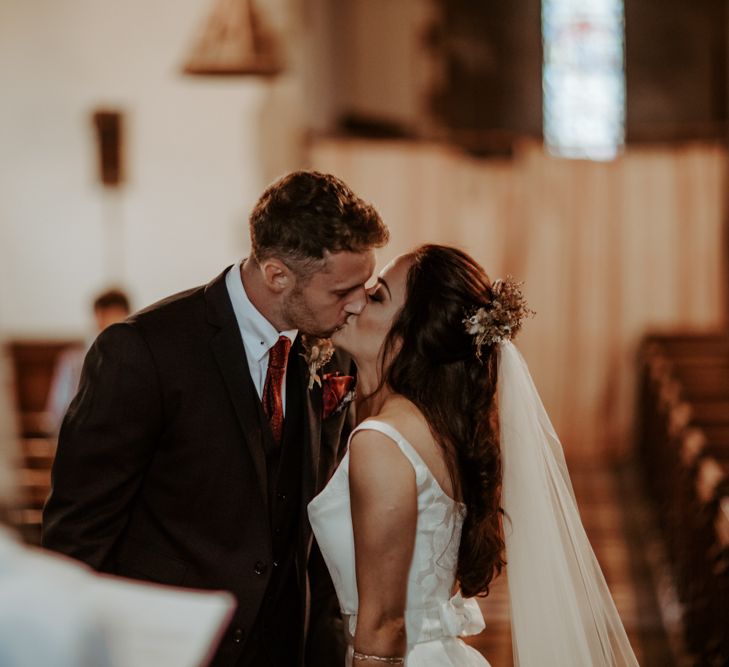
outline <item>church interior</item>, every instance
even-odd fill
[[[305,168],[336,174],[376,208],[391,231],[390,243],[377,251],[378,271],[392,258],[424,242],[451,244],[472,254],[493,278],[514,276],[535,313],[517,340],[564,448],[581,516],[640,664],[649,667],[729,665],[729,92],[729,3],[722,0],[540,0],[478,3],[459,0],[73,0],[56,2],[1,1],[0,6],[0,76],[5,92],[0,114],[0,334],[6,423],[0,426],[10,455],[0,457],[0,494],[12,488],[6,519],[31,546],[39,544],[41,509],[49,492],[59,421],[50,404],[61,360],[86,349],[96,333],[93,299],[110,290],[127,295],[132,312],[209,279],[248,254],[248,213],[265,187],[284,173]],[[506,576],[481,601],[487,630],[468,641],[496,667],[513,665]]]

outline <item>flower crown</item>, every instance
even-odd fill
[[[467,333],[472,336],[478,360],[482,360],[482,349],[484,345],[491,345],[513,339],[520,330],[524,318],[534,316],[535,312],[528,308],[523,294],[520,289],[523,284],[515,281],[510,277],[494,281],[491,290],[493,296],[488,304],[476,307],[468,311],[463,321]]]

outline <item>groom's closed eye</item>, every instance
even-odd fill
[[[352,287],[336,290],[332,291],[334,295],[340,298],[343,298],[360,288],[360,284]]]

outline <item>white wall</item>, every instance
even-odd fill
[[[204,79],[182,76],[179,69],[213,2],[207,0],[0,0],[0,293],[0,336],[74,336],[83,334],[92,295],[116,278],[130,291],[136,307],[207,280],[247,251],[247,214],[266,183],[277,174],[296,167],[297,116],[292,110],[298,93],[294,74],[272,84],[254,79]],[[126,183],[118,194],[108,194],[97,181],[95,136],[91,122],[91,110],[104,104],[126,111]],[[288,138],[271,146],[268,135]]]

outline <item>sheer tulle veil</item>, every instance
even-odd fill
[[[600,568],[582,525],[560,442],[542,404],[524,359],[511,342],[498,343],[498,398],[503,472],[502,505],[505,512],[504,529],[515,666],[523,667],[621,667],[638,665]]]

